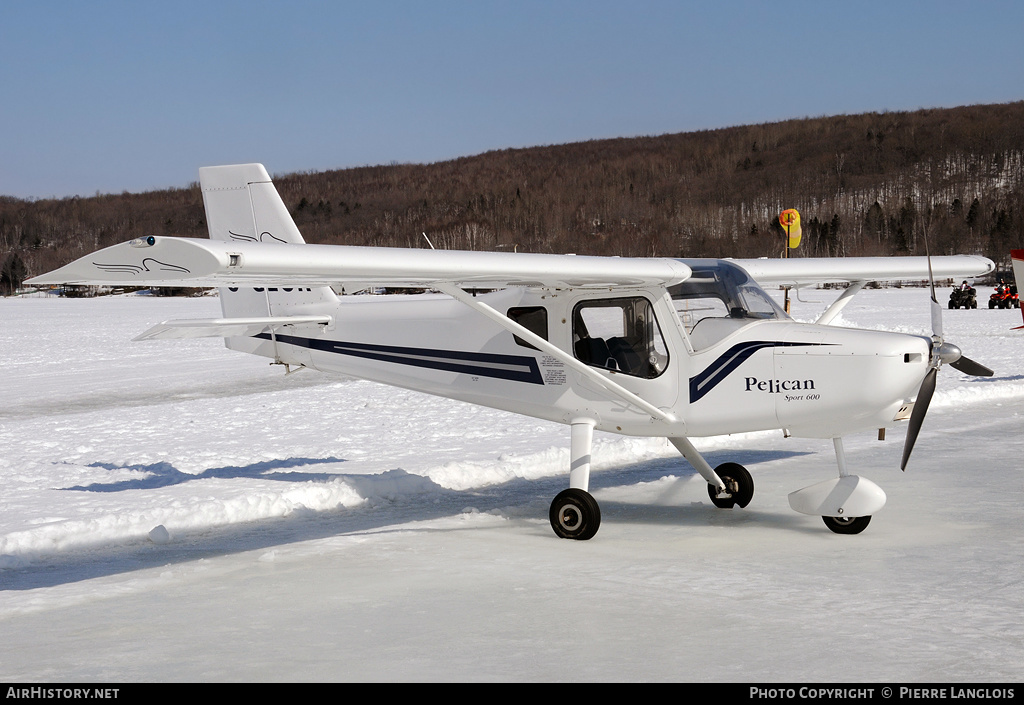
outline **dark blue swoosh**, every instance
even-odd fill
[[[823,345],[819,343],[785,342],[779,341],[747,341],[733,346],[720,356],[700,373],[689,379],[689,388],[690,404],[694,403],[706,395],[756,352],[766,348]]]

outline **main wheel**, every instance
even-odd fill
[[[561,538],[580,540],[588,540],[596,534],[600,525],[601,517],[599,505],[593,497],[588,492],[575,488],[569,488],[558,494],[552,502],[549,513],[550,522],[555,533]]]
[[[870,521],[871,516],[855,517],[843,517],[823,516],[822,518],[826,526],[832,531],[839,534],[857,534],[865,530]]]
[[[743,466],[736,463],[724,463],[715,468],[715,472],[725,484],[726,492],[720,496],[716,487],[709,483],[708,488],[709,497],[714,505],[719,508],[732,508],[737,505],[742,508],[746,507],[752,499],[754,488],[753,482],[749,473]]]

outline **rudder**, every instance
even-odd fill
[[[305,242],[263,164],[242,164],[199,168],[199,173],[210,240],[258,243],[303,245]],[[232,287],[219,289],[224,318],[283,316],[322,311],[324,304],[334,304],[338,299],[329,287],[250,288]],[[277,351],[267,349],[268,345],[252,338],[224,338],[228,348],[278,358]]]

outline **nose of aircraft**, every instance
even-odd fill
[[[870,389],[866,394],[873,397],[881,406],[903,405],[906,401],[915,398],[929,369],[932,356],[932,340],[923,336],[869,331],[857,331],[870,335],[851,344],[853,357],[864,357],[865,374],[854,382]],[[885,423],[892,422],[891,416]]]
[[[916,396],[930,367],[932,341],[925,337],[887,332],[817,327],[816,331],[798,331],[790,344],[776,347],[776,376],[779,381],[794,380],[789,386],[800,390],[790,394],[781,393],[775,398],[779,422],[795,434],[828,437],[842,436],[848,433],[891,425],[901,409]],[[797,340],[805,340],[816,332],[821,342],[799,344]]]

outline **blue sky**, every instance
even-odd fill
[[[491,150],[625,136],[654,135],[834,114],[1008,102],[1024,99],[1024,2],[728,2],[568,0],[315,2],[311,1],[95,2],[0,0],[0,194],[28,197],[87,195],[188,185],[203,165],[260,161],[274,174],[396,162],[434,162]]]

